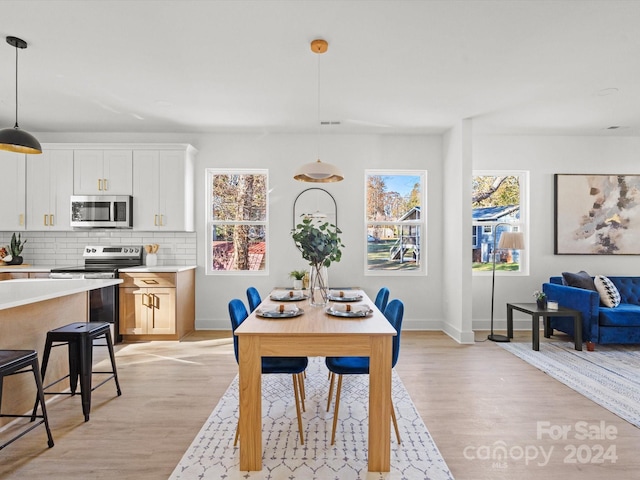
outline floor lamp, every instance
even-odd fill
[[[494,302],[495,282],[496,256],[497,250],[509,249],[516,250],[520,250],[524,249],[524,237],[522,232],[502,232],[498,245],[496,250],[496,239],[498,232],[498,227],[502,225],[512,225],[502,223],[496,225],[495,228],[493,242],[493,260],[492,283],[491,310],[491,332],[488,336],[488,339],[497,342],[510,342],[508,336],[500,335],[494,335],[493,329],[494,325]]]

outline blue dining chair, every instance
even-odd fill
[[[369,357],[326,357],[325,364],[331,373],[330,386],[327,405],[327,412],[330,408],[331,398],[333,393],[334,379],[335,375],[338,375],[333,422],[331,445],[335,444],[335,435],[336,431],[343,375],[365,374],[369,375]],[[393,337],[392,350],[392,369],[396,364],[399,356],[401,328],[402,324],[404,309],[403,302],[395,298],[389,303],[384,311],[384,315],[395,329],[398,334]],[[398,443],[402,443],[401,442],[394,406],[392,401],[391,410],[391,415]]]
[[[246,291],[249,307],[249,312],[253,312],[258,306],[262,302],[261,297],[258,291],[255,287],[249,287]]]
[[[304,402],[304,382],[302,374],[306,369],[308,365],[308,357],[262,357],[262,374],[291,374],[293,379],[293,386],[300,439],[300,443],[304,445],[304,438],[301,411],[305,411]],[[228,307],[233,334],[234,350],[236,361],[239,362],[238,340],[235,331],[249,315],[243,302],[239,299],[234,299],[229,302]],[[238,437],[238,429],[237,427],[234,442],[234,447],[237,443]]]
[[[390,290],[386,287],[382,287],[378,292],[374,303],[377,308],[382,312],[384,312],[387,306]]]

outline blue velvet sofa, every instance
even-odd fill
[[[617,307],[611,308],[604,306],[600,300],[600,294],[596,291],[564,285],[562,276],[551,277],[549,283],[543,283],[543,290],[549,301],[557,301],[559,305],[580,311],[582,315],[583,327],[583,341],[592,341],[599,344],[640,344],[640,277],[620,276],[612,276],[608,277],[617,288],[621,298],[621,302]],[[572,317],[553,317],[551,321],[551,328],[559,330],[573,336],[575,331]]]

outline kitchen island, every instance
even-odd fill
[[[22,349],[37,350],[40,363],[41,362],[47,331],[70,323],[88,320],[89,305],[88,292],[92,290],[119,284],[123,281],[119,279],[83,279],[79,280],[43,279],[20,279],[0,281],[0,349]],[[6,378],[2,394],[3,411],[30,413],[35,399],[35,390],[32,378],[25,374]],[[47,378],[52,379],[60,378],[68,373],[67,348],[61,348],[52,350],[47,371]],[[68,382],[62,382],[54,387],[61,391],[68,389]],[[8,423],[12,419],[2,419],[1,425]]]

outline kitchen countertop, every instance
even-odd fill
[[[67,279],[15,279],[0,282],[0,310],[21,306],[77,293],[88,291],[122,283],[123,279],[81,279],[77,280]]]
[[[124,268],[120,269],[121,272],[140,273],[161,273],[163,272],[176,273],[188,270],[195,269],[196,265],[186,265],[181,266],[171,265],[158,265],[153,267],[149,267],[142,265],[144,266]],[[50,272],[52,268],[57,268],[70,266],[70,264],[66,265],[30,265],[8,266],[4,265],[0,266],[0,273],[13,272],[33,273],[46,272]]]
[[[0,265],[0,273],[4,273],[8,272],[15,273],[13,272],[31,273],[50,272],[51,269],[61,267],[61,265],[26,265]]]

